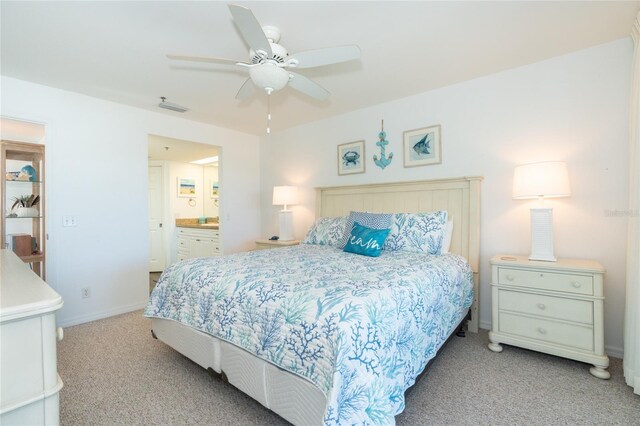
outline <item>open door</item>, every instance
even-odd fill
[[[150,248],[149,259],[149,272],[159,272],[163,271],[166,265],[166,261],[163,226],[163,193],[163,166],[159,165],[150,165],[148,168],[148,193],[149,237]]]

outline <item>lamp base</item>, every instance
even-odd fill
[[[293,234],[292,217],[292,210],[281,210],[279,213],[279,241],[289,241],[294,240]]]
[[[530,208],[531,218],[531,253],[528,259],[542,261],[555,261],[558,259],[554,256],[553,239],[553,227],[552,208]]]

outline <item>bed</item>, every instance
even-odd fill
[[[429,256],[423,254],[384,252],[377,259],[343,252],[335,247],[308,244],[274,250],[236,254],[216,259],[192,259],[175,264],[166,270],[151,296],[145,315],[152,318],[153,335],[210,371],[223,375],[233,385],[294,424],[389,424],[404,407],[404,393],[447,339],[470,314],[469,331],[477,331],[477,289],[479,246],[479,189],[481,177],[416,182],[317,188],[317,217],[344,216],[350,211],[393,212],[418,212],[446,210],[454,225],[449,255]]]

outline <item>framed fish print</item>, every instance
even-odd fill
[[[429,127],[407,131],[403,133],[404,151],[404,167],[410,167],[437,164],[441,164],[441,129],[440,125],[437,125]]]
[[[337,146],[338,174],[341,175],[356,174],[365,172],[365,140],[342,144]]]

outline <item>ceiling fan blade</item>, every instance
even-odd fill
[[[307,68],[316,67],[344,62],[361,58],[361,53],[360,48],[356,45],[348,45],[307,51],[288,56],[287,61],[295,60],[298,61],[297,68]]]
[[[245,40],[254,51],[262,50],[262,51],[266,52],[268,58],[272,56],[272,50],[269,42],[266,37],[262,28],[250,9],[236,5],[228,5],[235,22],[242,35]]]
[[[224,64],[235,65],[239,63],[244,63],[241,61],[222,58],[192,56],[184,55],[166,54],[167,58],[174,60],[189,61],[193,62],[216,63]]]
[[[235,98],[238,100],[243,100],[249,97],[255,93],[255,86],[250,78],[249,78],[242,85],[237,93]]]
[[[289,73],[292,77],[289,81],[288,85],[292,88],[314,98],[322,101],[328,99],[330,93],[325,89],[321,86],[306,77],[296,73],[290,72]]]

